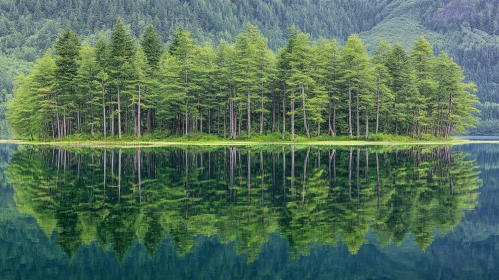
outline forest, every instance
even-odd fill
[[[373,55],[369,56],[366,46],[358,36],[351,34],[343,47],[337,41],[322,38],[314,40],[294,26],[289,28],[285,45],[276,54],[269,47],[268,40],[257,27],[249,23],[236,37],[234,43],[221,40],[214,48],[210,43],[200,44],[180,25],[171,40],[165,45],[153,26],[149,24],[138,42],[120,18],[108,39],[102,35],[93,47],[82,41],[68,24],[58,37],[54,46],[39,59],[30,73],[19,76],[16,81],[13,100],[9,104],[7,117],[15,136],[30,139],[58,139],[68,137],[91,139],[100,139],[130,137],[159,137],[205,135],[234,139],[247,139],[253,135],[278,135],[283,139],[294,141],[296,135],[309,138],[313,136],[345,136],[368,139],[373,135],[383,134],[404,135],[419,139],[434,137],[447,138],[454,134],[465,133],[477,120],[475,85],[467,81],[460,66],[444,51],[434,56],[433,48],[424,37],[420,36],[409,53],[400,44],[381,41]]]
[[[0,90],[0,133],[5,136],[11,135],[10,129],[6,123],[5,114],[8,102],[12,99],[15,77],[32,71],[36,61],[52,46],[58,35],[68,22],[83,41],[94,47],[100,36],[111,38],[111,30],[119,16],[124,18],[133,38],[138,40],[151,23],[165,42],[172,41],[178,25],[182,25],[192,33],[192,37],[201,45],[209,44],[215,46],[222,40],[232,42],[248,21],[257,25],[268,40],[269,48],[275,52],[287,44],[287,28],[292,25],[309,34],[312,41],[321,38],[335,38],[342,47],[350,34],[356,34],[365,41],[369,54],[374,55],[379,42],[385,40],[390,43],[399,42],[407,52],[411,49],[414,41],[422,34],[434,47],[435,54],[445,50],[464,70],[467,78],[477,84],[477,95],[482,103],[475,105],[482,113],[476,128],[469,128],[468,132],[478,134],[496,134],[499,130],[498,124],[499,112],[497,105],[499,88],[497,70],[499,66],[497,41],[499,33],[498,0],[476,0],[457,1],[453,0],[401,0],[379,1],[357,0],[350,1],[322,0],[305,2],[272,0],[265,1],[259,0],[152,0],[136,1],[94,0],[90,1],[40,0],[33,1],[15,0],[0,0]]]

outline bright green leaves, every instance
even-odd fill
[[[276,55],[269,49],[267,40],[256,26],[248,24],[237,37],[233,45],[222,40],[215,49],[210,45],[199,46],[189,32],[179,26],[165,52],[159,36],[152,26],[146,27],[137,49],[135,40],[120,18],[113,29],[110,43],[101,36],[94,48],[86,44],[81,45],[74,32],[68,27],[59,37],[56,46],[55,68],[52,75],[38,76],[36,71],[19,81],[18,93],[40,101],[40,108],[13,104],[9,115],[17,134],[23,137],[50,137],[59,138],[75,134],[90,135],[94,138],[133,135],[141,138],[143,125],[147,134],[193,136],[206,133],[234,139],[248,137],[257,131],[261,135],[278,132],[284,140],[289,138],[286,129],[291,125],[291,141],[297,133],[309,137],[322,134],[369,138],[372,133],[400,134],[418,138],[426,138],[430,136],[445,137],[462,132],[476,121],[474,105],[474,85],[465,83],[462,71],[445,53],[435,58],[431,46],[423,37],[419,38],[410,54],[400,45],[381,42],[371,59],[363,42],[355,35],[350,36],[342,49],[335,41],[320,39],[312,42],[309,36],[293,27],[289,29],[287,45]],[[26,107],[38,120],[36,125],[22,123],[21,116]],[[43,61],[46,69],[48,57],[44,57]],[[20,98],[14,98],[13,103],[20,103]]]
[[[246,112],[247,134],[250,136],[252,128],[251,129],[252,102],[256,92],[260,92],[260,108],[258,111],[262,120],[263,109],[261,108],[265,102],[263,95],[263,91],[262,87],[268,82],[273,68],[273,60],[269,49],[267,39],[261,33],[257,27],[248,23],[246,27],[236,38],[235,44],[236,58],[235,68],[236,80],[236,87],[241,99],[246,95]],[[262,131],[262,122],[260,122],[260,131]]]
[[[341,80],[344,85],[348,95],[348,135],[353,137],[354,118],[353,114],[355,113],[355,118],[356,136],[360,138],[360,114],[362,102],[369,106],[371,81],[372,82],[368,53],[365,46],[361,40],[356,36],[352,34],[348,39],[346,44],[341,53]],[[355,107],[355,112],[353,112],[353,107]]]
[[[472,113],[479,113],[473,106],[479,101],[473,93],[477,87],[472,83],[464,83],[464,77],[462,69],[443,51],[435,60],[435,68],[433,72],[436,83],[436,109],[435,116],[438,118],[435,121],[436,133],[441,136],[449,137],[452,132],[463,133],[467,127],[473,127],[474,122],[476,122],[476,118]]]
[[[19,76],[16,82],[14,99],[9,105],[9,112],[7,116],[9,122],[13,129],[15,137],[24,137],[32,139],[39,138],[50,137],[46,123],[51,121],[51,118],[57,110],[57,102],[55,90],[56,78],[56,63],[48,51],[37,63],[33,71],[27,76]]]

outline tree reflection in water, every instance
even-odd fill
[[[293,257],[308,255],[312,246],[345,244],[352,255],[367,241],[368,231],[374,231],[381,246],[400,244],[409,233],[423,251],[432,243],[436,231],[446,234],[460,222],[465,210],[474,209],[480,184],[476,165],[461,152],[452,152],[449,147],[415,147],[403,149],[387,147],[315,148],[297,146],[184,148],[102,149],[67,149],[27,146],[19,149],[13,156],[7,170],[7,176],[15,191],[14,200],[19,210],[34,217],[48,237],[55,231],[57,243],[71,259],[80,247],[95,242],[105,249],[113,251],[121,262],[136,240],[144,245],[152,257],[164,236],[170,235],[181,255],[191,251],[197,235],[216,236],[221,243],[235,242],[237,254],[247,254],[249,262],[256,260],[262,247],[273,232],[286,238]]]

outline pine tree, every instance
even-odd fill
[[[395,44],[392,50],[389,58],[387,62],[387,67],[392,78],[392,83],[391,90],[394,96],[394,100],[392,110],[392,121],[394,128],[394,134],[397,135],[405,129],[406,134],[409,131],[415,120],[414,117],[415,111],[420,110],[414,106],[421,106],[417,103],[419,98],[419,93],[415,83],[415,71],[408,55],[400,44]]]
[[[336,136],[337,130],[337,124],[336,117],[338,108],[340,103],[341,89],[339,79],[340,63],[340,54],[337,41],[332,40],[320,39],[317,45],[318,50],[315,57],[319,66],[320,64],[320,68],[314,72],[321,74],[324,86],[328,96],[327,104],[327,112],[328,134],[332,136]]]
[[[35,138],[55,137],[56,128],[53,121],[58,109],[57,102],[58,101],[55,89],[56,83],[56,63],[48,51],[44,56],[38,61],[33,71],[27,76],[21,76],[17,79],[16,84],[14,98],[8,107],[9,111],[7,117],[15,136],[22,137],[28,137],[32,140]]]
[[[214,74],[215,78],[213,82],[215,87],[217,88],[217,93],[216,97],[218,105],[219,118],[223,118],[223,132],[224,139],[226,134],[227,120],[227,112],[229,116],[229,121],[228,122],[230,139],[237,139],[237,118],[235,109],[239,100],[236,95],[236,51],[234,45],[231,45],[224,41],[221,41],[216,50],[216,68]]]
[[[341,63],[341,79],[348,91],[348,118],[349,136],[353,136],[353,127],[352,120],[353,122],[352,109],[352,93],[355,92],[356,124],[356,133],[357,137],[360,137],[360,101],[362,92],[368,95],[366,82],[369,80],[369,71],[368,73],[369,60],[366,48],[362,41],[357,36],[353,35],[349,37],[345,46],[342,50]]]
[[[387,68],[384,64],[378,63],[374,65],[373,72],[375,82],[374,95],[375,117],[375,134],[378,134],[380,130],[380,121],[384,121],[383,122],[386,129],[388,118],[390,114],[390,108],[389,104],[393,104],[393,95],[390,89],[391,82],[391,78]]]
[[[151,68],[151,72],[152,71],[158,70],[161,57],[163,53],[163,47],[161,39],[152,25],[149,25],[145,30],[142,36],[141,46],[147,59],[147,62]]]
[[[291,74],[286,82],[291,92],[291,96],[290,97],[293,103],[295,99],[301,99],[302,103],[302,109],[305,134],[309,139],[310,135],[309,125],[307,119],[307,106],[308,90],[314,86],[315,82],[312,76],[312,60],[311,43],[308,35],[303,33],[299,33],[294,41],[291,53],[289,55],[289,63],[291,71]],[[295,114],[293,109],[290,114]],[[294,129],[292,129],[292,135],[293,133]],[[294,134],[292,138],[294,141]]]
[[[426,131],[428,130],[428,126],[432,123],[431,116],[435,109],[434,105],[436,104],[435,82],[431,77],[431,73],[434,63],[433,48],[427,40],[422,35],[416,42],[411,54],[412,63],[416,72],[416,84],[419,94],[419,100],[415,100],[421,105],[421,111],[417,115],[415,134],[420,134],[422,129]]]
[[[312,75],[315,82],[310,93],[307,111],[310,113],[310,120],[314,121],[317,125],[317,135],[321,135],[321,124],[326,121],[325,115],[326,109],[328,112],[327,116],[328,124],[328,132],[331,133],[334,125],[331,124],[332,105],[335,91],[335,73],[337,65],[335,65],[337,57],[337,49],[335,44],[332,41],[321,39],[313,45],[311,51],[313,55],[312,60]],[[326,107],[325,104],[329,104]]]
[[[163,46],[160,38],[152,25],[149,25],[142,36],[141,45],[147,59],[149,72],[145,73],[150,83],[149,85],[147,94],[143,96],[144,104],[144,108],[147,109],[147,119],[146,124],[148,134],[152,131],[155,115],[155,108],[157,104],[157,100],[159,88],[158,79],[158,75],[157,75],[161,58],[164,52]]]
[[[55,46],[56,55],[55,62],[57,67],[56,74],[56,90],[58,93],[57,99],[58,106],[61,112],[57,111],[57,134],[59,138],[66,136],[70,134],[70,123],[71,119],[69,112],[78,106],[74,103],[75,95],[77,95],[76,89],[75,78],[77,74],[78,66],[77,62],[80,48],[80,43],[78,38],[68,24],[63,32],[57,39]],[[60,115],[62,112],[62,121]]]
[[[473,107],[478,101],[476,97],[473,93],[476,89],[474,83],[464,83],[464,76],[461,67],[454,62],[444,51],[436,58],[434,70],[432,74],[436,82],[437,98],[437,108],[436,117],[438,120],[435,126],[435,136],[449,138],[452,132],[459,133],[463,133],[466,128],[473,127],[473,123],[478,120],[473,114],[479,111]]]
[[[190,33],[184,30],[182,26],[179,26],[175,34],[168,51],[170,55],[168,59],[170,65],[165,65],[166,67],[164,75],[170,82],[164,83],[164,87],[165,85],[171,93],[166,98],[172,102],[169,102],[178,106],[180,101],[182,103],[184,118],[184,124],[183,129],[179,129],[187,136],[189,132],[189,124],[190,118],[189,113],[191,110],[190,105],[195,99],[193,95],[193,90],[195,85],[191,83],[192,77],[192,70],[194,66],[195,49],[197,46],[195,45]],[[179,114],[179,121],[182,119],[181,114]]]
[[[107,128],[108,118],[106,112],[106,107],[109,102],[109,113],[112,114],[112,96],[109,96],[108,91],[109,74],[110,48],[103,36],[100,36],[97,42],[95,49],[95,55],[98,68],[97,79],[94,85],[100,91],[101,95],[102,119],[102,124],[103,136],[105,140],[107,137]],[[114,121],[110,122],[111,133],[114,137]]]
[[[286,126],[286,117],[289,113],[291,120],[291,140],[294,141],[294,105],[294,99],[290,99],[290,111],[288,114],[286,111],[287,81],[291,74],[291,69],[289,57],[293,49],[294,43],[298,34],[298,30],[293,26],[288,29],[288,39],[287,43],[285,47],[279,51],[277,58],[277,69],[278,67],[277,76],[278,85],[282,93],[282,98],[281,96],[282,104],[282,139],[285,140]]]
[[[132,94],[132,105],[135,108],[134,113],[134,132],[137,138],[140,138],[142,134],[142,108],[144,107],[143,96],[147,94],[150,89],[153,80],[149,78],[148,73],[151,73],[150,66],[147,60],[147,57],[143,49],[138,49],[134,58],[134,67],[132,75],[133,75],[134,79],[130,82],[131,92],[135,92],[137,94]]]
[[[125,88],[130,79],[129,74],[133,68],[133,57],[135,53],[134,48],[133,41],[121,18],[119,18],[113,29],[110,47],[110,73],[111,83],[115,86],[117,99],[117,111],[116,111],[118,118],[118,136],[121,138],[123,128],[122,127],[121,106],[122,108],[121,94],[121,90]],[[112,120],[114,123],[114,116],[112,116]]]
[[[238,90],[242,95],[246,95],[246,107],[247,135],[251,136],[251,113],[252,115],[251,105],[253,98],[253,93],[260,91],[260,83],[259,78],[265,76],[264,71],[265,69],[260,67],[259,61],[265,54],[268,45],[267,41],[260,32],[257,27],[248,23],[245,30],[242,31],[236,38],[235,46],[237,55],[236,66],[237,80]]]
[[[216,54],[211,45],[205,45],[206,46],[197,49],[193,71],[193,82],[196,86],[197,110],[197,119],[199,122],[196,121],[198,130],[202,135],[205,126],[207,126],[208,133],[211,134],[211,113],[215,104],[215,90],[213,78],[215,70],[215,66]]]
[[[77,130],[82,132],[83,130],[85,119],[87,119],[90,126],[90,132],[93,138],[95,136],[94,129],[95,125],[98,125],[100,121],[98,109],[100,102],[98,91],[95,86],[99,69],[95,54],[95,50],[88,45],[84,44],[80,50],[78,65],[79,66],[75,80],[77,94],[74,99],[74,100],[77,105]]]

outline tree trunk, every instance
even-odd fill
[[[271,131],[274,132],[275,132],[276,113],[275,91],[273,91],[272,98],[272,116]]]
[[[115,132],[114,117],[114,111],[113,106],[114,105],[110,104],[110,108],[111,120],[110,118],[111,126],[111,136],[113,137],[115,136]]]
[[[445,138],[449,138],[451,133],[451,129],[452,125],[451,120],[451,115],[453,112],[453,96],[454,95],[450,94],[449,101],[449,107],[447,119],[447,122],[445,130]]]
[[[63,135],[62,135],[63,137],[67,136],[67,130],[66,115],[66,110],[64,110],[63,117]]]
[[[80,110],[78,110],[77,113],[77,129],[80,133],[81,131],[81,127],[80,114]]]
[[[140,138],[141,136],[141,88],[139,85],[138,98],[137,116],[137,138]]]
[[[235,139],[234,132],[234,128],[233,111],[233,104],[232,97],[230,97],[229,100],[229,119],[230,135],[230,139]],[[224,136],[225,134],[225,122],[226,116],[225,118],[226,113],[224,111]]]
[[[107,137],[106,120],[106,116],[105,99],[105,89],[102,82],[101,86],[102,92],[102,100],[103,118],[103,134],[105,140]]]
[[[251,131],[251,100],[250,91],[248,91],[247,94],[247,136],[250,137]]]
[[[329,97],[328,112],[328,133],[331,137],[333,135],[332,122],[331,124],[332,118],[332,107],[331,102],[332,104],[331,97]]]
[[[200,134],[203,134],[203,115],[202,117],[203,112],[201,110],[200,113]]]
[[[118,136],[120,139],[122,134],[121,119],[121,110],[120,93],[120,88],[118,85],[118,92],[117,96],[118,108]]]
[[[240,105],[239,110],[239,120],[238,129],[238,133],[239,137],[241,135],[242,119],[242,105]]]
[[[188,134],[188,101],[186,100],[185,116],[185,136],[189,135]]]
[[[294,120],[295,108],[294,99],[291,99],[290,109],[291,113],[291,141],[294,141],[295,139],[295,118]]]
[[[333,107],[333,135],[331,136],[336,136],[336,130],[337,132],[336,127],[336,102],[335,100]]]
[[[353,136],[352,123],[352,114],[351,105],[352,101],[351,88],[351,82],[349,78],[348,85],[348,118],[349,132],[349,136],[351,137]]]
[[[307,138],[310,138],[310,135],[308,123],[306,117],[306,112],[305,95],[305,91],[303,82],[301,86],[302,100],[303,115],[304,121],[304,125],[306,133]]]
[[[152,109],[148,109],[147,111],[147,115],[146,124],[147,128],[146,129],[148,134],[151,133],[151,123],[152,119],[151,121],[152,115]]]
[[[360,106],[359,102],[360,94],[360,87],[358,84],[357,88],[356,99],[356,126],[357,138],[361,137],[360,136]]]
[[[284,84],[283,94],[282,109],[283,128],[282,131],[282,137],[283,141],[285,139],[286,125],[286,109],[285,105],[286,95],[286,89]]]
[[[264,111],[263,113],[264,107],[264,102],[263,97],[264,99],[263,92],[263,84],[262,87],[262,94],[261,98],[260,119],[260,137],[263,133],[263,123]]]
[[[369,118],[368,107],[366,104],[365,113],[365,140],[367,140],[369,135]]]
[[[379,119],[380,101],[381,98],[380,93],[381,95],[380,86],[380,78],[378,75],[378,82],[377,80],[378,87],[376,95],[376,126],[375,133],[378,134],[379,130]]]
[[[61,133],[60,122],[59,113],[57,110],[56,118],[57,126],[57,130],[58,138],[61,138]]]
[[[294,188],[295,178],[295,149],[294,145],[291,145],[291,188]]]

